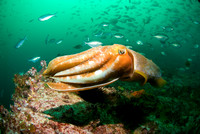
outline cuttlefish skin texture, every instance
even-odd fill
[[[95,47],[83,52],[77,54],[58,57],[49,62],[48,68],[44,71],[43,75],[51,78],[55,80],[55,82],[48,82],[47,85],[52,89],[59,91],[78,91],[87,90],[104,86],[112,83],[119,79],[127,81],[138,81],[142,84],[144,84],[148,81],[155,86],[161,86],[165,84],[165,81],[162,79],[159,67],[150,60],[149,60],[142,55],[132,50],[126,48],[125,46],[117,44],[112,45]]]

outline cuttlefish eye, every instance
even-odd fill
[[[125,50],[123,49],[118,49],[118,52],[120,55],[125,54]]]

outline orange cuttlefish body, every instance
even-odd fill
[[[47,82],[47,85],[52,89],[59,91],[79,91],[92,89],[104,86],[112,83],[118,80],[131,81],[139,81],[142,85],[148,82],[154,86],[160,87],[167,82],[163,79],[162,79],[160,70],[158,66],[150,60],[146,58],[142,55],[134,51],[129,49],[122,45],[116,44],[112,45],[95,47],[83,52],[77,54],[58,57],[52,60],[42,75],[47,76],[55,80],[55,82]]]

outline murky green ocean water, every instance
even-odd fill
[[[194,85],[194,82],[199,87],[199,81],[200,57],[200,2],[196,0],[109,0],[35,0],[0,0],[0,73],[1,84],[0,91],[0,104],[4,105],[8,108],[11,103],[11,96],[15,88],[12,79],[15,73],[25,73],[33,66],[40,70],[40,60],[45,60],[48,62],[57,56],[78,53],[91,48],[86,42],[95,41],[100,41],[102,45],[123,44],[153,60],[161,69],[165,78],[169,80],[173,77],[188,84]],[[36,57],[40,58],[34,62],[28,61]],[[45,15],[50,18],[44,18],[47,20],[40,20]],[[25,40],[20,46],[18,42]],[[179,84],[176,80],[173,84]]]

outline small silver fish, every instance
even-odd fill
[[[193,21],[193,23],[197,25],[200,24],[200,22],[196,21]]]
[[[192,59],[190,58],[188,58],[187,61],[192,62]]]
[[[56,15],[56,13],[54,14],[49,14],[43,15],[39,17],[39,21],[44,21],[48,20]]]
[[[177,43],[171,43],[170,45],[173,47],[177,48],[181,48],[181,44]]]
[[[158,38],[156,39],[160,39],[167,38],[163,35],[155,35],[152,37]]]
[[[141,45],[145,44],[141,41],[139,40],[135,42],[137,43],[135,44],[140,45]]]
[[[166,54],[163,50],[161,53],[161,55],[166,56]]]
[[[27,38],[27,36],[25,36],[24,39],[20,40],[17,44],[15,48],[17,48],[17,49],[21,47],[24,43]]]
[[[104,43],[97,41],[89,41],[91,42],[86,42],[84,43],[90,46],[91,47],[95,47],[100,46]]]
[[[108,27],[110,25],[106,22],[102,22],[100,25],[103,27]]]
[[[35,57],[31,59],[29,59],[30,62],[37,63],[35,62],[39,61],[40,57]]]
[[[61,39],[60,41],[59,39],[56,43],[57,45],[62,43],[63,40]]]
[[[114,37],[120,39],[124,37],[124,35],[120,33],[116,33],[115,35],[114,33]]]
[[[195,50],[197,48],[199,48],[199,44],[195,44],[194,46]]]
[[[169,38],[167,35],[163,34],[157,34],[152,36],[157,39],[162,43],[164,44]]]

